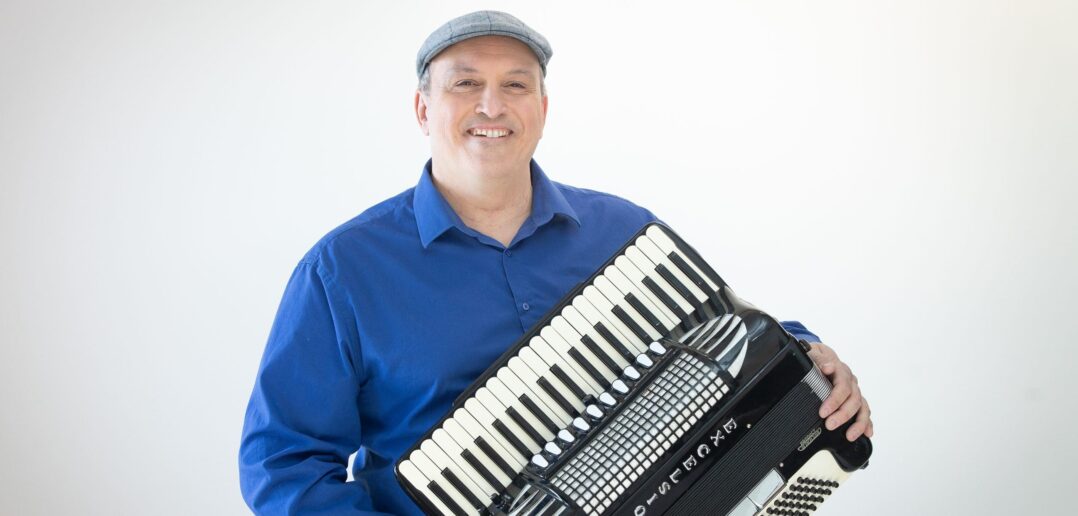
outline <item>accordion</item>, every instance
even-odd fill
[[[851,473],[866,466],[873,447],[866,436],[849,443],[845,438],[846,425],[829,432],[817,412],[832,386],[807,355],[808,344],[791,336],[772,317],[738,298],[690,246],[663,224],[646,225],[590,278],[573,289],[549,314],[496,361],[454,403],[448,414],[396,462],[396,476],[404,489],[426,513],[454,515],[701,514],[732,516],[812,514]]]

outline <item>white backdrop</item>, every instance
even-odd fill
[[[1022,514],[1063,512],[1078,447],[1073,440],[1076,287],[1078,132],[1078,5],[1069,0],[737,1],[707,3],[603,2],[511,2],[497,3],[546,35],[556,51],[549,70],[550,114],[536,158],[555,180],[620,194],[652,209],[697,247],[741,295],[780,317],[801,319],[852,364],[874,409],[877,434],[872,465],[836,494],[825,515]],[[0,472],[0,514],[243,514],[235,462],[243,413],[277,302],[294,263],[323,233],[374,203],[415,184],[428,149],[411,112],[415,51],[428,33],[448,18],[493,4],[471,2],[279,2],[3,0],[0,4]]]

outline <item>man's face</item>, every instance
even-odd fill
[[[547,107],[547,100],[540,90],[541,69],[535,54],[524,44],[513,38],[497,36],[485,36],[466,40],[451,46],[438,55],[429,65],[431,77],[429,94],[417,93],[415,101],[417,118],[424,133],[431,137],[431,150],[436,168],[456,172],[469,171],[495,175],[515,172],[527,166],[542,135]]]

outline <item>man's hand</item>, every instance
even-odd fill
[[[862,396],[857,379],[848,366],[840,360],[831,348],[821,343],[812,343],[809,356],[833,384],[832,394],[822,403],[819,416],[826,419],[825,425],[828,430],[833,430],[856,416],[855,422],[847,429],[846,436],[849,441],[853,441],[863,434],[869,438],[873,437],[873,425],[870,417],[871,411],[866,400]]]

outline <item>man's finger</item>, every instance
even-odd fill
[[[837,354],[830,348],[824,344],[820,343],[814,343],[808,353],[809,357],[826,376],[830,377],[837,372],[840,368],[841,363],[838,359]]]
[[[829,397],[825,400],[820,409],[820,417],[825,418],[829,417],[838,408],[844,403],[851,394],[854,385],[848,376],[851,376],[845,368],[839,368],[831,378],[833,385],[832,391]]]
[[[846,436],[849,441],[854,441],[861,435],[866,433],[871,424],[867,403],[863,403],[860,410],[858,411],[855,422],[846,432]]]
[[[818,364],[828,361],[832,361],[836,356],[830,349],[821,343],[815,343],[811,345],[808,355],[811,359]]]
[[[851,419],[861,409],[862,401],[859,389],[855,387],[851,390],[849,395],[839,408],[827,418],[826,426],[830,430],[837,428]]]
[[[873,437],[874,431],[874,424],[871,418],[872,412],[871,407],[867,401],[863,399],[863,405],[868,417],[868,423],[864,435],[870,438]]]

